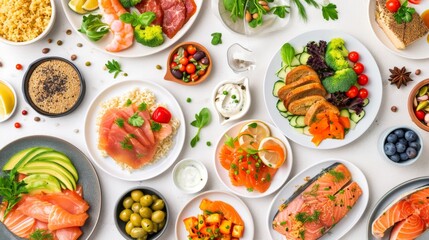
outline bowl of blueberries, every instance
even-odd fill
[[[421,135],[414,129],[410,127],[406,126],[393,127],[386,130],[384,132],[381,136],[379,142],[379,147],[381,154],[385,160],[393,164],[401,166],[405,166],[410,165],[417,161],[421,154],[423,150],[423,143]]]

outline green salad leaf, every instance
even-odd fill
[[[97,41],[99,40],[105,35],[109,32],[109,28],[108,24],[104,23],[101,21],[102,15],[98,14],[98,15],[89,14],[89,15],[83,17],[81,28],[77,30],[86,35],[92,41]]]
[[[285,43],[282,47],[280,53],[282,60],[287,66],[291,66],[292,61],[295,56],[295,50],[293,46],[289,43]]]
[[[338,18],[337,6],[335,4],[329,3],[328,5],[324,6],[322,6],[322,14],[325,20],[329,21],[330,19],[335,20],[339,19]]]

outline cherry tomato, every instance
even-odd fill
[[[173,62],[170,64],[170,68],[173,69],[179,65],[175,62]]]
[[[386,3],[386,8],[391,12],[397,12],[401,5],[400,1],[398,0],[388,0]]]
[[[196,53],[197,49],[192,45],[188,45],[186,50],[187,50],[188,53],[192,55]]]
[[[185,50],[184,49],[183,55],[184,57],[188,57],[189,53]]]
[[[206,71],[202,69],[197,72],[197,73],[199,76],[203,76],[206,72]]]
[[[186,66],[189,62],[188,58],[186,57],[182,57],[179,62],[181,64]]]
[[[21,128],[21,124],[19,122],[15,122],[14,127],[17,128]]]
[[[190,77],[192,81],[197,81],[199,79],[199,75],[194,73],[195,74],[191,74]]]
[[[177,59],[178,58],[178,54],[177,53],[173,55],[173,61]]]
[[[358,80],[357,80],[359,84],[359,85],[364,86],[368,83],[368,76],[364,74],[360,74],[358,77]]]
[[[161,123],[169,123],[171,119],[171,114],[166,108],[162,107],[157,107],[159,108],[156,108],[152,115],[152,119],[156,122]]]
[[[188,58],[189,62],[195,61],[194,57],[192,56],[194,55],[189,55]]]
[[[408,2],[413,4],[417,4],[416,5],[420,3],[422,1],[420,0],[409,0]]]
[[[356,63],[359,59],[359,53],[358,53],[354,51],[350,52],[348,55],[348,59],[353,62]]]
[[[361,88],[358,93],[359,97],[359,98],[364,99],[366,99],[368,96],[368,90],[364,88]]]
[[[181,64],[179,66],[179,71],[184,72],[185,72],[186,68],[186,66]]]
[[[415,111],[415,116],[416,114],[417,119],[422,120],[420,121],[424,120],[425,116],[425,112],[421,110],[417,111]]]
[[[358,94],[358,90],[359,91],[357,87],[355,86],[351,86],[349,90],[346,93],[347,97],[351,98],[355,98]]]
[[[188,64],[186,67],[186,71],[188,74],[192,74],[195,73],[196,69],[195,65],[193,64]]]
[[[353,68],[356,74],[358,74],[358,75],[363,73],[364,69],[364,65],[362,63],[359,62],[355,63],[355,64]]]
[[[20,64],[16,64],[16,69],[18,70],[22,70],[23,66]]]

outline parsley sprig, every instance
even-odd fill
[[[46,230],[41,229],[37,229],[37,230],[30,234],[29,239],[30,240],[53,240],[53,235]]]
[[[208,108],[204,108],[198,113],[200,114],[195,114],[195,120],[191,122],[191,125],[198,128],[198,130],[196,134],[192,139],[190,145],[192,146],[190,147],[195,147],[197,143],[200,139],[199,135],[202,128],[206,126],[210,123],[211,119],[211,114]]]
[[[404,1],[398,10],[394,15],[395,21],[399,24],[400,24],[413,21],[412,20],[412,16],[416,11],[414,8],[410,7],[408,7],[408,0]]]
[[[6,210],[5,210],[3,218],[5,219],[14,206],[19,202],[23,193],[28,193],[28,191],[26,187],[26,183],[23,181],[18,182],[15,179],[17,173],[16,169],[13,169],[9,172],[4,172],[3,176],[1,176],[0,181],[0,195],[2,198],[2,204],[6,204]]]
[[[337,20],[338,18],[338,14],[337,7],[335,4],[331,3],[324,5],[320,4],[314,0],[303,0],[308,4],[306,5],[312,6],[318,9],[319,9],[321,5],[322,14],[323,18],[327,21],[332,20]],[[307,13],[305,7],[302,2],[302,0],[293,0],[298,9],[298,11],[301,17],[306,22],[308,18]]]
[[[136,127],[140,127],[144,124],[144,120],[139,114],[139,112],[135,112],[128,120],[128,123],[133,126]]]
[[[121,66],[120,65],[116,60],[112,59],[112,60],[107,62],[105,65],[106,67],[109,71],[109,73],[114,73],[114,77],[115,79],[118,75],[118,74],[122,72]]]

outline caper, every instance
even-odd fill
[[[154,193],[152,196],[151,194],[153,201],[155,201],[160,198],[156,195]]]
[[[165,218],[165,212],[158,210],[154,212],[153,213],[151,219],[153,222],[158,223],[162,222]]]
[[[151,218],[152,213],[152,209],[151,209],[148,207],[142,207],[139,211],[140,216],[143,218]]]
[[[133,190],[131,193],[131,198],[136,202],[138,202],[143,195],[144,195],[142,191],[140,190]]]
[[[165,217],[164,220],[162,222],[158,223],[158,228],[161,229],[165,226],[166,222],[166,221]]]
[[[142,220],[141,216],[137,213],[132,213],[130,217],[130,221],[132,222],[134,226],[139,227],[141,226],[141,220]]]
[[[145,195],[141,198],[140,199],[140,203],[142,206],[143,207],[147,207],[151,206],[151,205],[153,202],[152,196],[150,195]]]
[[[129,223],[128,221],[125,227],[125,230],[127,234],[130,234],[132,229],[134,228],[134,226],[130,220]]]
[[[151,208],[155,211],[157,210],[161,210],[163,209],[165,205],[163,200],[162,199],[158,199],[152,204]]]
[[[142,207],[140,203],[136,202],[132,204],[131,210],[136,213],[139,212],[139,211]]]
[[[146,232],[151,233],[153,230],[153,222],[149,219],[146,218],[142,220],[141,223],[142,227]]]
[[[130,197],[128,197],[124,199],[123,202],[123,207],[127,209],[131,208],[133,203],[134,203],[133,199]]]
[[[147,233],[143,228],[133,228],[131,231],[130,236],[134,238],[137,238],[142,237],[148,234]]]
[[[130,217],[133,212],[129,209],[125,209],[121,211],[119,217],[122,221],[127,222],[130,220]]]

